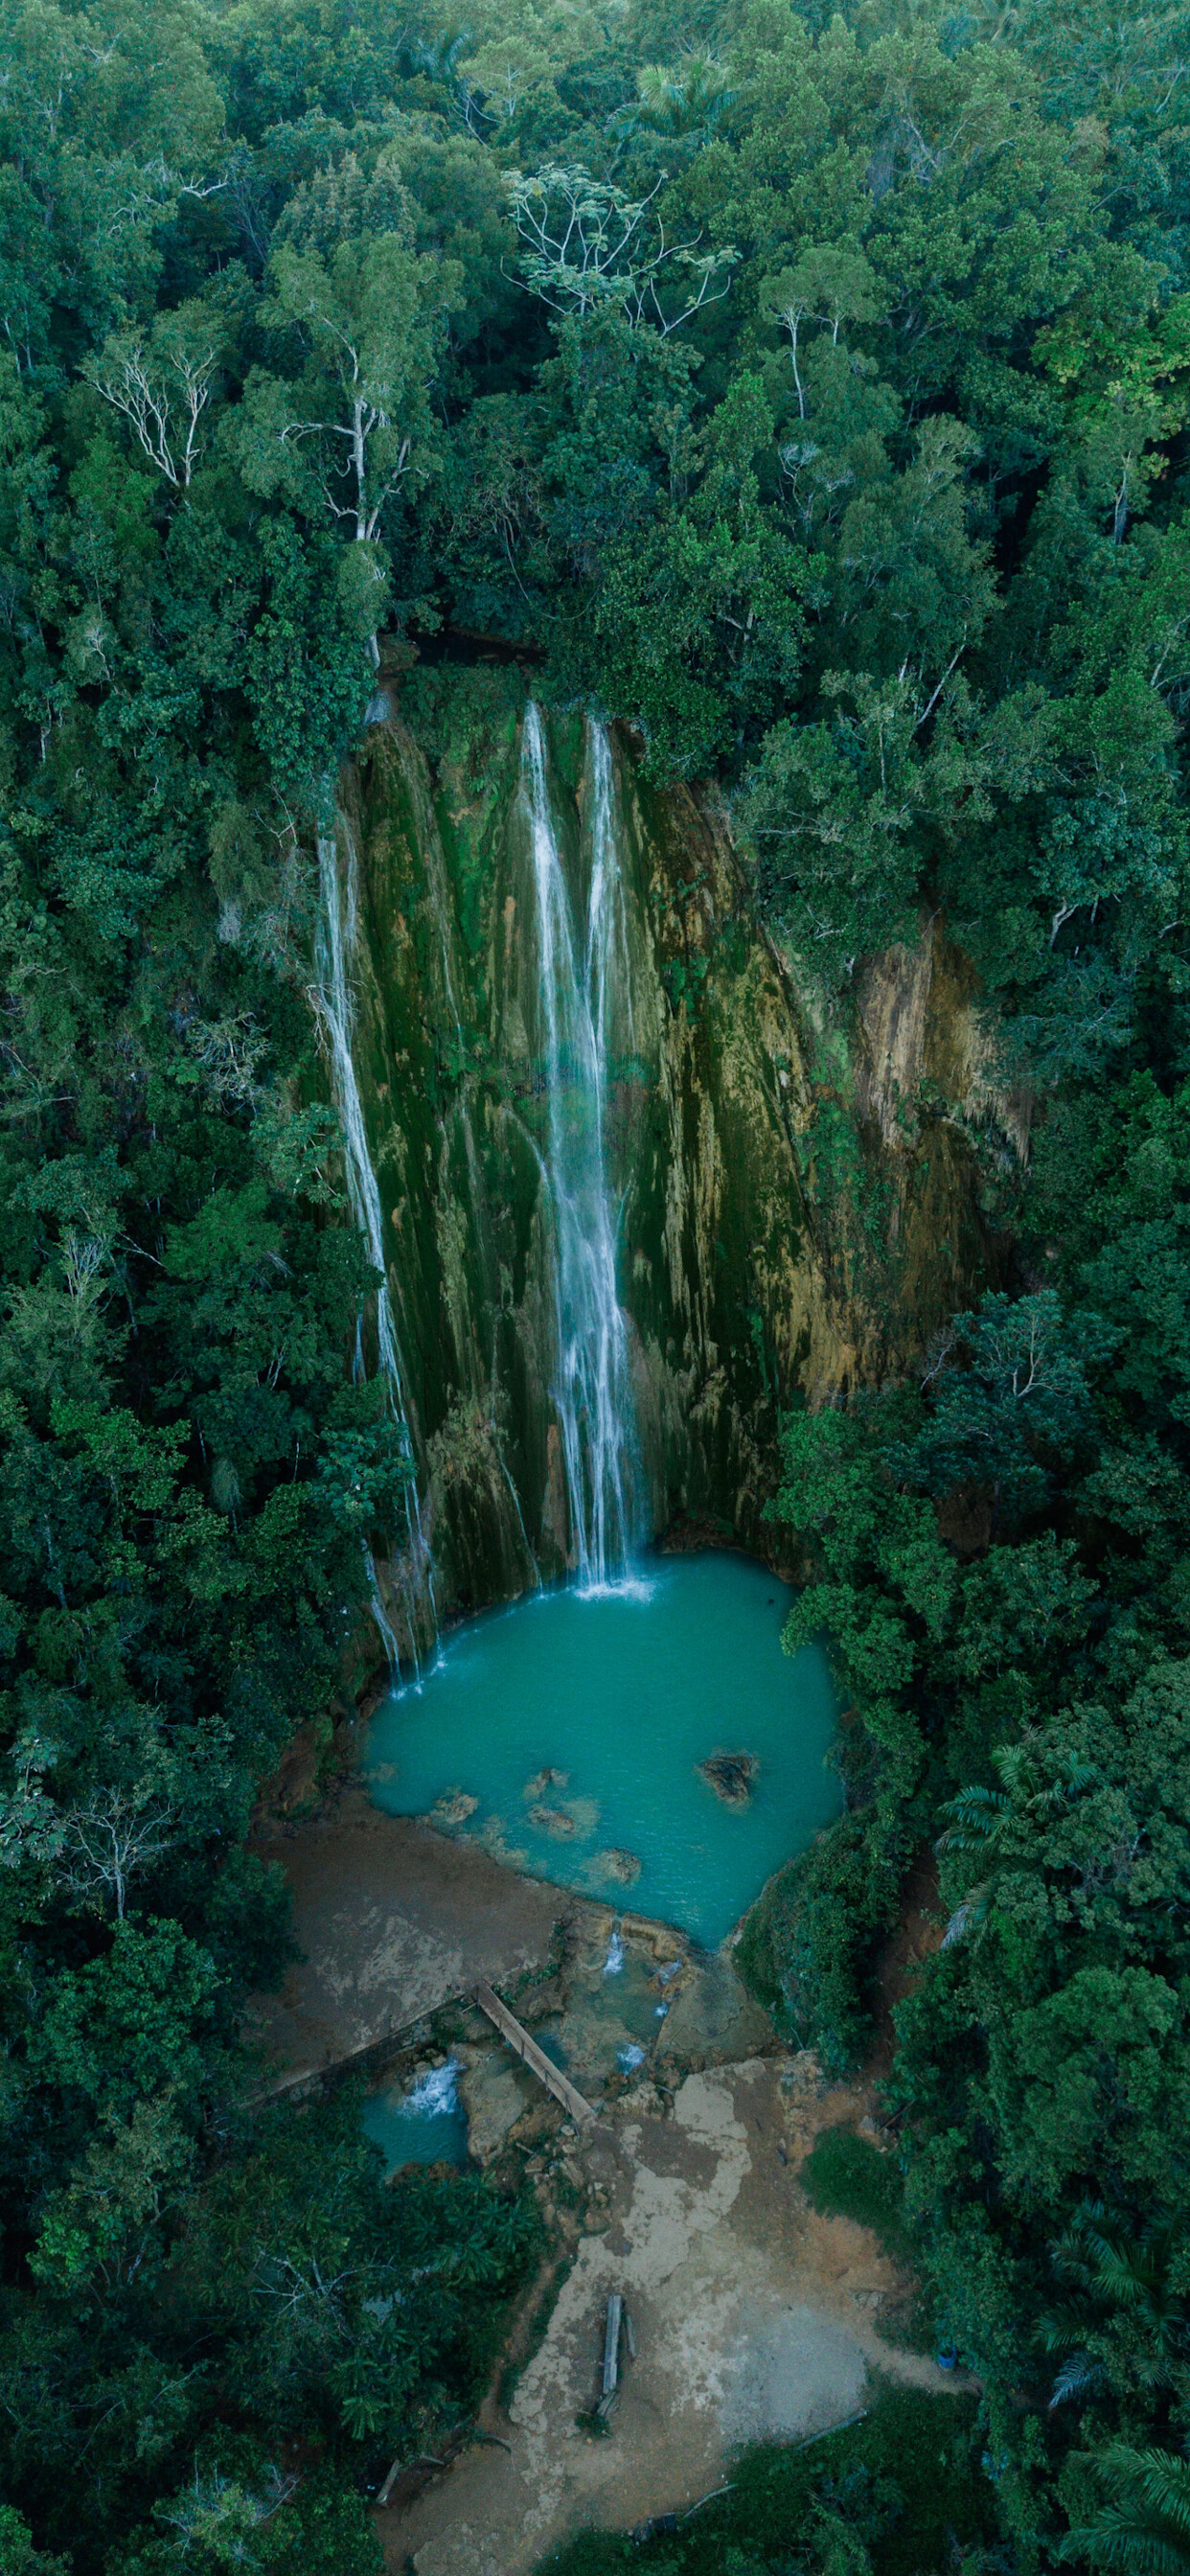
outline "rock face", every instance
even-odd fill
[[[779,1408],[798,1390],[812,1403],[895,1368],[990,1265],[969,1128],[1019,1129],[980,1078],[967,988],[935,929],[873,967],[843,1030],[810,1004],[756,920],[722,809],[712,791],[647,789],[627,738],[612,732],[614,840],[620,883],[616,970],[606,992],[606,1169],[618,1212],[619,1292],[629,1323],[644,1522],[655,1532],[682,1515],[762,1545]],[[388,1279],[442,1611],[509,1597],[563,1571],[574,1554],[552,1386],[557,1354],[537,930],[521,752],[524,693],[518,673],[480,670],[396,682],[344,786],[340,852],[350,836],[358,866],[353,1055],[381,1203]],[[592,753],[582,718],[567,714],[545,724],[549,795],[580,938],[590,896]]]
[[[465,2068],[458,2087],[468,2123],[468,2152],[479,2164],[486,2165],[502,2152],[509,2132],[537,2099],[532,2078],[509,2057],[486,2047],[461,2052]]]

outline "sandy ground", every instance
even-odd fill
[[[648,2515],[689,2505],[729,2475],[733,2449],[758,2437],[798,2441],[862,2409],[871,2369],[941,2390],[956,2386],[929,2361],[882,2342],[875,2328],[881,2305],[898,2291],[897,2275],[867,2230],[812,2211],[795,2172],[818,2127],[855,2115],[863,2106],[853,2094],[820,2092],[805,2061],[765,2058],[688,2075],[666,2117],[651,2086],[570,2148],[597,2197],[541,2346],[523,2372],[506,2415],[486,2414],[484,2424],[512,2446],[474,2448],[411,2504],[376,2516],[390,2571],[414,2565],[418,2576],[524,2576],[557,2540],[586,2524],[622,2530]],[[593,2439],[574,2422],[598,2394],[606,2300],[613,2288],[622,2291],[635,2328],[637,2359],[628,2363],[609,2439]]]
[[[284,1867],[294,1890],[294,1931],[306,1959],[289,1973],[280,1998],[266,1998],[254,2007],[251,2029],[280,2073],[314,2070],[372,2044],[484,1977],[498,1986],[547,1959],[555,1922],[574,1908],[567,1892],[513,1874],[471,1844],[452,1841],[415,1819],[388,1816],[372,1806],[365,1790],[353,1785],[321,1816],[257,1832],[255,1848]]]

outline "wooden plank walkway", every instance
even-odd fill
[[[474,1999],[515,2052],[578,2123],[592,2122],[596,2116],[595,2111],[577,2089],[536,2043],[488,1983],[480,1979],[473,1989]]]

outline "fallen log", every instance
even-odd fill
[[[619,2348],[623,2307],[622,2294],[613,2291],[608,2297],[605,2330],[602,2384],[602,2391],[605,2398],[614,2392],[617,2385],[619,2365]]]

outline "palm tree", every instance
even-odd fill
[[[1185,2576],[1190,2569],[1190,2462],[1156,2448],[1137,2451],[1116,2443],[1100,2458],[1096,2469],[1109,2494],[1092,2523],[1068,2531],[1055,2553],[1063,2562],[1085,2559],[1095,2567],[1125,2571],[1125,2576]]]
[[[1174,2220],[1155,2220],[1137,2234],[1126,2219],[1111,2217],[1100,2202],[1083,2202],[1053,2254],[1054,2270],[1072,2284],[1072,2296],[1040,2322],[1042,2346],[1052,2355],[1064,2355],[1050,2402],[1053,2407],[1107,2383],[1122,2389],[1167,2388],[1174,2383],[1176,2362],[1186,2358],[1188,2338],[1185,2297],[1173,2281],[1173,2258],[1182,2236]]]
[[[972,1786],[961,1790],[945,1811],[953,1820],[935,1846],[942,1857],[954,1852],[977,1852],[997,1868],[1014,1828],[1042,1826],[1100,1782],[1099,1770],[1070,1753],[1060,1756],[1049,1777],[1038,1758],[1035,1733],[1031,1730],[1015,1744],[997,1747],[990,1756],[1004,1787]],[[968,1892],[948,1922],[941,1946],[949,1947],[983,1925],[991,1908],[994,1878],[989,1876]]]
[[[675,138],[695,135],[704,140],[739,94],[730,84],[725,67],[706,50],[689,53],[677,66],[644,65],[638,72],[638,121]]]

